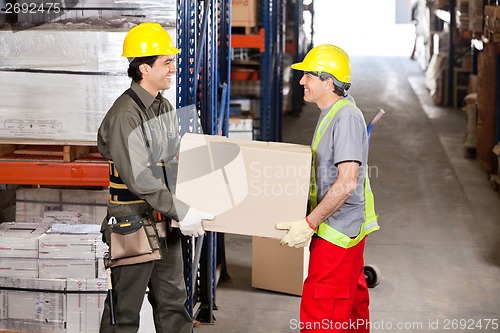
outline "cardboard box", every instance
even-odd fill
[[[44,279],[56,279],[79,278],[91,279],[96,278],[96,266],[97,264],[95,260],[67,259],[38,259],[38,270],[39,278]]]
[[[309,247],[299,248],[291,248],[287,246],[281,246],[279,240],[266,238],[252,237],[252,287],[262,289],[302,296],[302,292],[303,282],[307,276],[309,260]]]
[[[39,238],[39,247],[38,254],[40,259],[67,259],[90,260],[94,260],[96,257],[96,239],[97,235],[93,234],[48,234],[46,233]]]
[[[499,31],[500,27],[500,6],[490,5],[488,5],[484,7],[484,25],[485,29],[493,31]]]
[[[253,140],[253,118],[231,117],[229,119],[229,128],[228,137],[232,139]]]
[[[0,258],[0,277],[7,277],[30,278],[38,278],[38,259],[26,258]]]
[[[256,5],[255,0],[232,0],[231,16],[231,20],[232,26],[237,27],[256,27]]]
[[[66,333],[66,296],[64,292],[66,288],[66,280],[62,280],[52,279],[48,280],[40,279],[24,279],[4,277],[0,279],[0,285],[4,287],[13,288],[10,290],[0,290],[0,311],[1,315],[0,326],[0,330],[10,330],[24,332],[51,333]]]
[[[5,223],[0,224],[0,258],[38,258],[38,247],[39,245],[38,240],[48,228],[41,225],[40,224],[36,225],[29,223],[3,222]]]
[[[305,217],[308,198],[311,162],[311,151],[309,146],[291,144],[230,139],[224,137],[195,134],[185,134],[181,141],[178,178],[176,188],[176,197],[193,207],[215,215],[215,220],[204,223],[205,230],[263,237],[280,238],[284,235],[285,231],[275,229],[275,223],[299,219]]]
[[[44,188],[19,188],[16,192],[16,221],[25,222],[37,222],[77,224],[81,223],[90,224],[100,224],[107,214],[107,204],[109,200],[109,190],[103,190],[58,189]]]
[[[100,323],[106,297],[107,289],[106,279],[67,279],[67,332],[82,333],[99,331]]]

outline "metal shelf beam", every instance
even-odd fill
[[[0,161],[0,183],[5,184],[35,185],[72,186],[89,187],[96,186],[101,187],[105,187],[109,186],[109,168],[107,162],[70,162],[66,163],[62,162],[38,161]]]

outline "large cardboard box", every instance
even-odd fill
[[[176,197],[195,208],[216,215],[215,220],[204,223],[205,230],[263,237],[280,238],[285,235],[285,231],[275,229],[275,224],[279,222],[297,220],[305,216],[308,197],[311,162],[311,154],[310,147],[301,145],[270,142],[265,142],[231,139],[225,137],[195,134],[185,134],[181,141],[179,161],[179,170],[176,191]]]
[[[299,248],[293,248],[286,246],[281,246],[279,240],[259,237],[252,237],[252,287],[262,289],[302,296],[302,292],[303,282],[307,276],[307,272],[309,261],[309,247]]]

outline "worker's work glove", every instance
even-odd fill
[[[205,232],[202,225],[202,220],[212,220],[216,217],[214,215],[204,212],[203,212],[191,207],[190,207],[186,214],[178,223],[181,233],[186,236],[192,236],[197,237],[203,235]]]
[[[287,246],[298,248],[307,246],[308,243],[315,231],[315,228],[308,222],[307,217],[296,221],[282,222],[275,225],[276,229],[283,230],[289,230],[285,236],[281,240],[280,245],[289,245]]]

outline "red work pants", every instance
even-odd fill
[[[370,332],[369,313],[369,295],[364,273],[364,254],[365,239],[353,247],[345,249],[335,245],[319,237],[313,237],[310,247],[310,258],[308,276],[304,283],[302,299],[300,309],[300,332]]]

